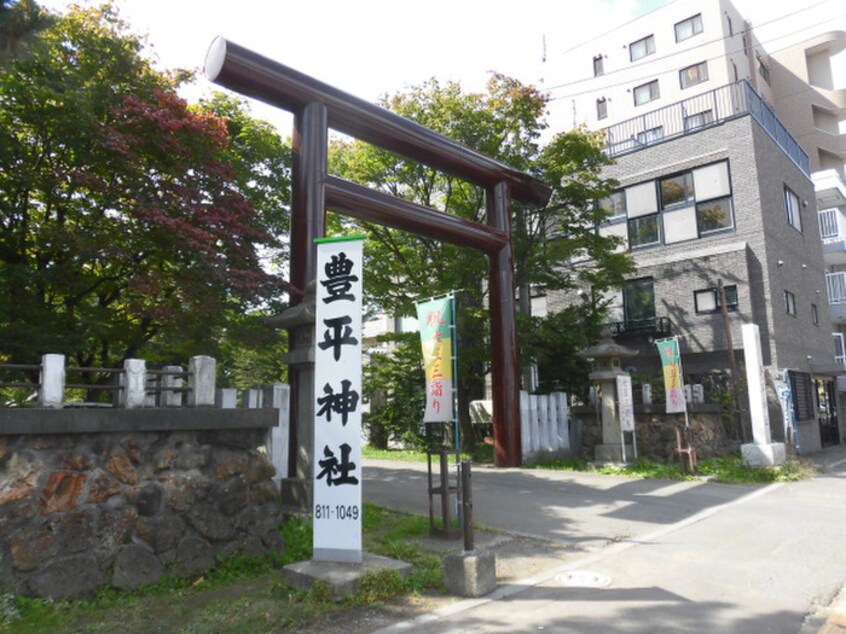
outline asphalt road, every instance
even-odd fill
[[[825,465],[825,471],[813,480],[757,487],[631,479],[591,474],[510,469],[477,468],[472,474],[474,511],[477,523],[507,532],[536,537],[572,547],[572,559],[555,569],[500,589],[485,599],[464,601],[445,611],[395,626],[388,631],[453,632],[679,633],[791,634],[816,632],[821,622],[812,616],[831,601],[846,582],[846,449],[836,448],[813,457]],[[365,461],[364,499],[387,507],[427,514],[426,465],[378,461]]]

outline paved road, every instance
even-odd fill
[[[395,626],[391,631],[462,632],[671,633],[791,634],[816,632],[821,622],[808,616],[829,603],[846,582],[846,449],[837,448],[815,456],[827,470],[810,481],[756,487],[630,479],[590,474],[508,469],[475,469],[473,476],[474,509],[478,523],[502,530],[571,545],[574,557],[561,567],[500,589],[486,599],[462,602],[445,611]],[[364,498],[391,508],[428,513],[425,465],[365,461]],[[608,582],[606,588],[584,587]]]

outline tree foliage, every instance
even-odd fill
[[[0,352],[11,361],[28,362],[45,352],[63,352],[81,365],[115,366],[122,359],[148,352],[161,361],[184,361],[189,354],[212,354],[230,318],[281,295],[280,283],[260,267],[260,255],[274,256],[282,246],[273,238],[286,230],[280,212],[287,203],[287,152],[280,152],[278,137],[250,122],[240,104],[216,97],[207,108],[189,107],[174,91],[186,73],[160,74],[141,56],[141,39],[129,33],[109,5],[95,9],[75,9],[54,18],[28,42],[27,54],[13,56],[0,76],[0,291],[7,300],[0,304]]]
[[[626,256],[613,252],[618,243],[594,232],[600,216],[592,201],[609,193],[614,184],[601,178],[600,170],[607,162],[599,137],[580,130],[556,136],[548,146],[541,148],[538,141],[544,128],[545,98],[538,90],[494,73],[484,93],[464,93],[456,83],[441,84],[435,80],[384,100],[383,105],[403,116],[521,170],[530,171],[554,185],[555,198],[546,210],[515,207],[515,278],[521,289],[545,292],[566,290],[585,285],[601,290],[619,282],[628,265]],[[482,398],[489,360],[487,294],[488,260],[482,253],[379,226],[365,224],[367,265],[366,288],[371,304],[397,316],[413,316],[415,301],[458,290],[459,397],[464,437],[470,439],[467,405],[471,399]],[[343,177],[411,201],[478,222],[485,222],[485,191],[456,178],[360,142],[338,142],[332,148],[330,169]],[[573,352],[597,337],[602,307],[593,303],[566,310],[546,321],[530,317],[526,301],[522,304],[526,313],[519,323],[523,351],[527,361],[554,360],[565,371],[583,370]],[[587,253],[599,266],[573,268],[574,255]]]

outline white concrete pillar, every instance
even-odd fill
[[[547,402],[547,406],[549,443],[553,450],[557,450],[561,448],[559,443],[558,432],[558,402],[554,394],[546,395]]]
[[[124,388],[121,393],[120,403],[125,408],[130,409],[143,407],[146,399],[146,389],[147,385],[146,376],[146,362],[142,359],[125,359],[123,366],[122,384]]]
[[[63,407],[65,379],[65,356],[61,354],[44,354],[41,358],[41,370],[38,400],[39,407],[59,409]]]
[[[215,402],[216,361],[213,357],[199,355],[191,358],[189,362],[189,396],[188,401],[189,405],[194,407],[207,406],[213,406]]]
[[[771,436],[767,403],[759,329],[758,324],[743,324],[742,329],[742,337],[744,353],[753,439],[754,444],[769,445],[772,441]]]
[[[642,394],[643,404],[646,405],[652,404],[652,388],[651,384],[642,384]]]
[[[701,384],[694,384],[692,387],[692,403],[704,403],[705,399],[704,394],[704,386]]]
[[[253,409],[262,407],[262,395],[260,389],[248,389],[243,392],[242,397],[242,407]]]
[[[183,373],[183,368],[180,366],[165,366],[162,370],[168,373],[161,376],[161,387],[166,388],[181,388],[185,385],[183,377],[177,375]],[[160,406],[167,407],[181,407],[183,402],[183,392],[179,391],[163,390],[159,400]]]
[[[557,404],[557,414],[558,448],[562,450],[570,450],[569,419],[569,409],[566,393],[557,392],[552,395]]]
[[[269,429],[267,441],[268,454],[276,470],[274,480],[278,481],[288,476],[289,462],[290,396],[290,387],[282,383],[275,383],[264,389],[263,402],[266,406],[278,409],[278,426]]]
[[[237,388],[220,388],[216,390],[215,403],[215,407],[223,409],[232,409],[237,408]]]
[[[529,396],[527,391],[521,390],[520,395],[520,427],[522,455],[524,459],[531,455],[531,424],[529,410]]]

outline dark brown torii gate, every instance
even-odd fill
[[[291,283],[301,290],[316,276],[314,238],[324,237],[326,208],[339,211],[360,219],[485,252],[489,257],[493,423],[496,465],[504,468],[521,465],[521,447],[519,410],[520,370],[516,340],[515,297],[511,235],[512,199],[545,206],[552,190],[542,182],[385,109],[348,94],[220,37],[211,44],[205,63],[205,76],[219,85],[289,111],[295,115],[293,143],[291,242]],[[488,226],[395,198],[327,174],[328,131],[330,127],[343,133],[462,178],[485,189]],[[296,429],[297,412],[292,410],[292,429]]]

